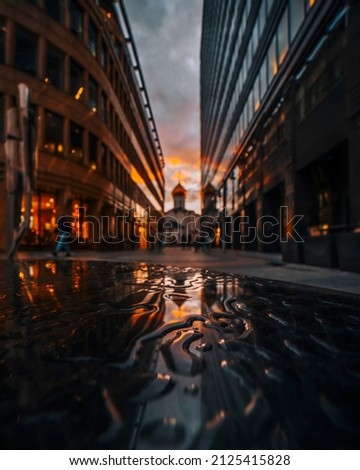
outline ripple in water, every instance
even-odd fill
[[[360,324],[357,299],[298,286],[197,270],[158,266],[76,262],[51,264],[39,261],[30,266],[22,262],[21,269],[25,273],[20,283],[18,268],[15,262],[13,276],[6,265],[0,273],[0,286],[6,307],[1,312],[0,359],[0,385],[3,405],[0,409],[0,438],[4,447],[52,448],[57,447],[91,448],[98,444],[104,448],[158,449],[261,448],[352,448],[360,441],[360,437],[354,416],[360,391]],[[73,295],[75,285],[81,285],[81,300]],[[61,409],[61,419],[52,419]]]

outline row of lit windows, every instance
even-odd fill
[[[106,47],[102,38],[101,39],[97,28],[91,17],[89,20],[87,35],[87,45],[93,56],[98,58],[101,66],[105,70],[109,61]],[[70,31],[74,34],[81,40],[85,40],[84,33],[84,12],[80,7],[76,1],[72,0],[69,5],[70,23]],[[36,75],[36,57],[34,54],[34,48],[36,51],[36,37],[27,35],[22,38],[29,42],[29,48],[30,56],[26,64],[24,63],[26,54],[26,47],[24,48],[23,57],[19,57],[21,51],[17,51],[17,56],[25,68],[28,73]],[[46,0],[44,5],[46,13],[55,20],[62,24],[64,23],[64,18],[65,4],[64,0]],[[0,63],[4,63],[4,35],[6,28],[4,18],[0,22]],[[125,53],[118,40],[114,37],[114,46],[117,54],[124,66],[125,60]],[[23,45],[23,40],[19,42]],[[36,1],[30,3],[36,4]]]
[[[97,112],[103,121],[106,122],[122,146],[127,140],[125,134],[125,130],[117,114],[103,91],[101,91],[95,79],[90,75],[74,60],[70,58],[69,73],[69,93],[78,101],[83,101],[93,112]],[[24,29],[16,27],[15,40],[15,68],[31,74],[36,75],[36,63],[38,55],[38,41],[36,36]],[[64,89],[65,73],[65,54],[50,43],[46,44],[46,72],[45,83],[53,85],[62,90]],[[125,92],[122,84],[120,84],[120,101],[126,113],[129,114],[130,104]],[[88,86],[85,86],[87,80]]]
[[[108,151],[100,150],[98,143],[99,139],[94,135],[89,132],[89,152],[87,156],[84,155],[85,144],[84,139],[86,134],[83,128],[74,122],[70,121],[70,130],[69,153],[71,158],[75,161],[89,164],[93,170],[100,170],[103,166],[104,155],[106,155]],[[44,142],[43,149],[49,153],[60,156],[64,156],[65,149],[64,140],[64,131],[65,119],[61,116],[50,111],[46,111],[44,116],[45,120],[44,127]],[[123,145],[127,147],[127,154],[130,155],[135,152],[129,139]],[[103,175],[109,177],[108,173],[101,172]],[[102,149],[106,148],[104,144],[100,144]]]
[[[104,93],[99,91],[98,85],[94,78],[85,71],[75,60],[71,59],[69,69],[69,89],[65,91],[65,69],[66,55],[59,49],[51,43],[46,43],[44,81],[48,85],[52,85],[60,90],[69,92],[77,100],[85,101],[89,108],[95,112],[99,109],[101,118],[106,120],[107,99]],[[38,52],[38,37],[30,31],[17,26],[15,32],[15,49],[13,61],[15,68],[31,75],[38,76],[37,63],[42,60]],[[127,115],[130,115],[130,105],[121,80],[118,80],[114,85],[119,97],[121,104]],[[0,62],[4,63],[5,37],[6,28],[3,26],[3,32],[0,36]],[[88,82],[88,90],[85,89],[86,79]],[[1,18],[0,20],[0,29],[1,27]]]
[[[69,136],[69,150],[71,159],[77,162],[86,164],[90,171],[97,171],[103,176],[109,179],[116,185],[128,196],[133,198],[136,193],[136,201],[145,208],[147,204],[144,197],[136,189],[136,185],[132,180],[128,172],[114,155],[94,134],[85,132],[83,128],[74,122],[70,121],[69,125],[70,129]],[[56,155],[63,156],[65,150],[64,127],[65,121],[63,117],[49,111],[45,111],[44,116],[44,138],[43,151]],[[4,96],[0,93],[0,140],[4,140]],[[88,139],[87,143],[88,153],[86,156],[84,151],[86,138]]]
[[[109,179],[123,191],[128,197],[133,197],[136,185],[131,179],[130,175],[119,161],[109,149],[92,133],[86,133],[83,128],[70,120],[69,125],[69,149],[70,157],[74,162],[83,163],[88,167],[90,171],[97,171],[103,176]],[[49,153],[63,156],[65,151],[65,144],[64,133],[65,119],[61,116],[46,110],[44,111],[44,137],[43,150]],[[85,147],[89,148],[86,155],[84,151]]]
[[[69,0],[68,9],[70,17],[70,29],[72,33],[76,35],[78,39],[85,42],[93,56],[97,58],[102,68],[106,71],[119,98],[122,106],[129,119],[134,130],[137,131],[138,127],[136,120],[133,114],[121,80],[117,80],[114,63],[109,56],[103,40],[94,21],[89,17],[87,35],[84,29],[85,17],[85,12],[76,0]],[[90,76],[89,80],[88,97],[87,101],[90,108],[95,111],[100,108],[101,118],[106,119],[106,98],[102,93],[98,95],[98,87],[95,81]],[[63,76],[63,65],[64,57],[57,52],[52,54],[54,67],[48,66],[47,77],[50,83],[62,90]],[[79,65],[72,64],[71,73],[71,93],[79,99],[82,99],[84,90],[84,72]],[[45,9],[52,18],[62,24],[65,23],[66,0],[50,0],[45,4]],[[115,52],[127,74],[130,74],[129,65],[125,57],[125,51],[117,38],[113,38],[113,43]],[[149,157],[147,148],[139,132],[137,132],[137,136],[144,152]],[[112,15],[111,11],[106,12],[106,19],[111,21]],[[41,6],[41,2],[35,0],[31,3]]]
[[[69,15],[69,28],[71,32],[81,40],[86,42],[89,49],[94,56],[98,58],[104,69],[106,65],[106,49],[102,40],[98,43],[99,37],[98,29],[93,19],[89,18],[87,36],[85,33],[85,12],[78,2],[75,0],[27,0],[31,3],[45,9],[46,13],[53,19],[65,27],[65,15],[67,11]],[[117,39],[115,39],[115,46],[120,57],[121,48]],[[106,14],[108,19],[111,19],[112,15],[109,11]]]
[[[315,4],[315,0],[289,0],[267,52],[247,101],[244,105],[243,111],[238,123],[239,129],[235,129],[234,134],[238,133],[242,136],[254,114],[258,109],[268,87],[286,56],[290,44],[294,39],[305,17],[306,12]],[[234,70],[238,55],[234,54],[230,72],[227,76],[227,87],[223,97],[223,102],[221,115],[226,112],[226,117],[222,121],[220,137],[216,137],[217,147],[211,152],[215,157],[223,152],[226,144],[225,138],[232,117],[239,100],[243,100],[242,91],[246,83],[249,71],[265,26],[266,16],[270,13],[274,0],[263,0],[260,4],[257,17],[254,24],[252,35],[242,61],[240,72],[236,72],[237,79],[229,106],[228,101],[228,91],[235,75]],[[240,47],[243,35],[246,28],[248,11],[245,7],[237,41],[237,51]],[[230,143],[226,154],[229,155],[230,149],[234,149],[235,136]]]
[[[5,63],[34,76],[42,78],[46,85],[52,85],[59,89],[70,93],[76,100],[83,101],[92,111],[96,112],[108,125],[130,160],[135,163],[139,158],[132,143],[110,101],[98,85],[94,78],[74,60],[68,57],[59,49],[49,42],[45,44],[45,54],[44,59],[39,57],[39,44],[38,37],[30,31],[15,25],[14,36],[11,40],[14,45],[14,57],[5,58],[5,39],[10,41],[10,37],[6,38],[6,20],[0,17],[0,63]],[[64,5],[70,4],[71,31],[86,43],[93,55],[97,57],[101,65],[107,74],[125,112],[128,118],[130,125],[137,136],[144,154],[149,157],[149,151],[139,129],[139,125],[132,111],[128,95],[124,88],[123,82],[109,53],[105,50],[103,41],[90,18],[88,22],[87,35],[83,28],[84,22],[84,12],[76,1],[67,3],[63,1],[53,1],[44,3],[40,2],[30,2],[46,8],[48,14],[64,25]],[[73,122],[69,122],[69,140],[68,145],[69,155],[73,160],[88,164],[90,169],[99,171],[103,175],[115,181],[112,171],[104,171],[114,166],[107,161],[114,161],[116,166],[120,164],[95,135],[88,133],[80,126]],[[65,151],[64,140],[64,117],[46,111],[43,150],[49,153],[63,156]],[[127,62],[124,50],[116,39],[112,38],[114,42],[115,51],[120,60],[127,75],[131,74],[130,66]],[[3,131],[4,127],[4,98],[0,94],[0,139],[4,139]],[[141,192],[137,191],[130,175],[126,174],[129,179],[129,185],[136,191],[145,208],[145,199]],[[162,194],[158,182],[154,180],[153,185],[157,186],[158,194]],[[38,63],[44,64],[44,71],[39,72]],[[131,75],[129,82],[135,92],[135,86]],[[141,187],[152,198],[148,187]],[[143,116],[143,120],[147,122],[147,116]],[[114,169],[114,175],[119,174]],[[84,152],[87,147],[88,151]]]
[[[285,9],[281,17],[273,37],[270,42],[266,55],[260,67],[252,88],[245,101],[232,135],[227,143],[225,139],[231,119],[239,102],[243,101],[244,97],[241,90],[247,85],[248,70],[250,70],[252,59],[246,60],[247,56],[251,56],[255,51],[250,52],[253,47],[251,41],[249,43],[238,78],[230,104],[219,141],[221,146],[218,147],[218,156],[224,151],[224,156],[222,160],[222,167],[226,168],[236,152],[245,133],[254,116],[259,109],[262,101],[269,87],[277,73],[287,54],[291,42],[295,37],[305,17],[305,11],[306,5],[310,6],[310,2],[305,2],[302,0],[289,0],[288,4]],[[225,152],[223,148],[227,145]],[[221,177],[219,174],[218,178],[220,181]],[[315,3],[311,1],[311,6]]]
[[[308,57],[317,58],[316,62],[310,60],[306,67],[307,72],[306,79],[302,81],[297,90],[294,109],[296,121],[298,125],[314,107],[318,105],[331,89],[337,85],[344,75],[344,62],[342,56],[342,48],[344,44],[342,37],[344,30],[344,14],[345,10],[341,10],[329,25],[327,29],[327,33],[333,33],[331,39],[327,36],[330,42],[325,49],[326,42],[322,38]],[[272,117],[273,125],[268,129],[264,141],[266,158],[281,145],[285,138],[285,115],[282,110]],[[228,148],[226,157],[223,161],[225,168],[234,157],[238,149],[237,145],[241,140],[245,127],[243,121],[242,128],[238,125]],[[216,181],[220,182],[220,175],[218,175]],[[300,80],[304,73],[302,70],[301,77],[296,78]],[[244,119],[244,113],[241,118]]]
[[[121,121],[112,104],[93,77],[74,60],[69,58],[69,78],[66,82],[66,57],[64,53],[48,41],[45,48],[45,76],[44,81],[46,85],[52,85],[61,90],[69,92],[78,101],[82,101],[107,124],[130,159],[137,159],[134,149]],[[15,48],[13,62],[16,68],[26,73],[37,76],[37,59],[43,62],[39,56],[38,45],[38,37],[28,30],[15,26]],[[131,109],[130,102],[121,79],[114,73],[116,69],[112,66],[112,82],[131,127],[136,134],[144,154],[149,158],[149,152],[139,129],[139,125]],[[48,151],[57,147],[49,146]],[[66,91],[64,85],[68,83]],[[153,184],[158,185],[155,180]],[[3,121],[3,114],[0,119]]]
[[[70,93],[78,100],[83,101],[92,111],[97,112],[101,118],[106,122],[113,132],[117,132],[118,127],[112,105],[93,78],[78,64],[71,59],[69,67],[69,80],[66,82],[66,55],[59,49],[48,42],[46,46],[45,61],[41,60],[38,53],[38,37],[29,31],[16,26],[15,39],[15,57],[8,59],[8,65],[13,65],[18,69],[35,76],[39,76],[37,62],[45,63],[45,70],[41,72],[41,77],[47,85],[52,85],[59,89]],[[55,0],[44,3],[35,1],[31,3],[45,8],[47,14],[60,23],[64,23],[64,12],[67,4],[70,18],[70,29],[81,40],[85,40],[92,54],[97,58],[108,77],[133,130],[136,135],[145,156],[150,162],[150,155],[149,150],[139,129],[139,125],[131,107],[129,98],[122,79],[116,69],[114,62],[105,47],[104,40],[99,33],[93,21],[89,16],[87,36],[84,31],[84,11],[75,0],[67,2],[63,0]],[[117,38],[112,38],[116,54],[126,75],[131,75],[130,67],[125,56],[125,50],[120,44]],[[5,20],[0,18],[0,64],[5,62],[5,39],[6,25]],[[148,125],[147,116],[142,116],[142,123],[147,129]],[[109,21],[112,16],[110,12],[105,12]],[[131,76],[127,83],[134,84]],[[157,168],[152,164],[154,173],[157,173]]]
[[[273,0],[262,0],[258,11],[258,15],[253,28],[253,32],[249,42],[248,47],[243,57],[243,61],[238,81],[235,86],[236,90],[231,102],[231,108],[229,113],[227,102],[231,81],[234,75],[235,64],[239,58],[237,53],[232,54],[231,66],[229,71],[223,78],[226,83],[223,95],[221,107],[219,111],[219,115],[226,113],[225,121],[221,121],[220,137],[216,137],[215,132],[212,136],[212,140],[215,144],[214,148],[205,153],[215,155],[219,153],[224,144],[225,135],[227,131],[234,108],[235,102],[239,97],[254,55],[265,25],[266,20],[271,11],[273,4]],[[240,54],[243,39],[248,22],[248,16],[250,12],[251,2],[246,1],[242,13],[242,17],[238,31],[234,30],[233,37],[229,36],[228,50],[230,50],[230,43],[236,40],[236,51]],[[232,21],[233,26],[238,20],[235,14]],[[240,13],[240,8],[237,12]]]
[[[124,180],[122,176],[119,180],[119,173],[116,169],[119,164],[120,172],[126,172],[125,178],[130,178],[131,182],[131,189],[136,186],[119,161],[101,140],[97,136],[87,131],[76,123],[71,121],[68,124],[65,118],[55,113],[49,111],[45,111],[44,118],[44,141],[42,147],[45,152],[55,155],[68,157],[72,160],[87,167],[92,171],[96,171],[116,184],[124,191],[123,186],[119,186],[120,182]],[[136,161],[136,151],[126,133],[124,133],[123,148],[132,163]],[[69,125],[68,155],[65,154],[66,149],[65,138],[65,125]],[[149,190],[143,186],[143,191],[151,198]],[[146,201],[140,192],[137,198],[142,198]]]

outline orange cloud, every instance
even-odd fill
[[[166,164],[172,166],[177,166],[181,164],[181,160],[177,157],[166,157],[165,160],[166,160]]]

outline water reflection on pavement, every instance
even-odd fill
[[[2,262],[0,278],[0,441],[3,448],[189,449],[356,448],[359,442],[360,342],[359,297],[339,294],[283,283],[209,272],[205,270],[100,262],[43,260],[16,264]]]

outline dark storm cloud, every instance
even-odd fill
[[[199,195],[199,165],[199,54],[201,27],[202,0],[123,0],[129,17],[146,83],[167,165],[166,172],[167,195],[181,173],[181,180],[189,191],[189,202]],[[191,208],[198,208],[198,204],[191,203]]]

